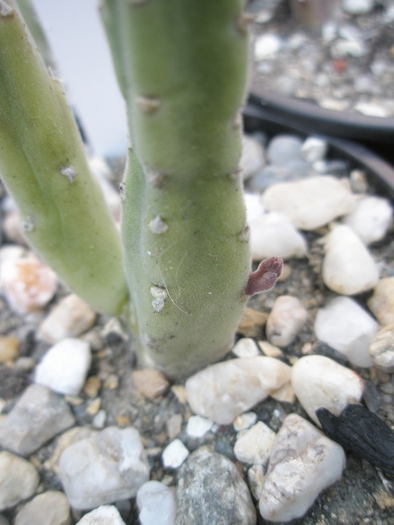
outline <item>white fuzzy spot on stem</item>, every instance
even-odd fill
[[[13,12],[13,10],[11,6],[7,4],[4,0],[0,0],[0,16],[5,17],[10,16]]]
[[[60,170],[61,174],[67,177],[70,183],[71,184],[72,184],[78,175],[74,167],[70,165]]]
[[[144,96],[138,96],[136,100],[137,105],[142,112],[146,114],[151,114],[155,112],[159,109],[160,105],[160,100],[156,98],[152,97]]]
[[[160,298],[164,300],[167,298],[167,292],[164,288],[156,287],[158,286],[154,286],[150,288],[150,292],[151,294],[155,299]]]
[[[164,223],[159,214],[154,219],[149,222],[149,227],[153,234],[161,234],[166,232],[168,228],[168,225]]]

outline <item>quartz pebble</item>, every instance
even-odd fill
[[[69,505],[66,497],[62,492],[56,491],[48,491],[37,496],[26,505],[22,509],[17,515],[15,520],[14,525],[69,525],[71,517]]]
[[[253,357],[258,355],[259,351],[253,339],[249,338],[242,338],[236,343],[232,349],[232,353],[238,357],[242,358],[249,357]]]
[[[95,313],[84,301],[74,294],[70,294],[59,302],[51,311],[39,327],[38,336],[47,342],[54,344],[66,338],[79,336],[86,331],[95,323],[96,317]]]
[[[255,424],[257,419],[257,415],[253,412],[248,412],[238,416],[234,419],[233,424],[234,430],[238,432],[239,431],[248,429],[250,427]]]
[[[68,338],[61,341],[48,350],[41,361],[37,366],[35,372],[35,382],[45,386],[58,393],[69,395],[78,395],[84,385],[91,363],[91,355],[89,346],[87,342],[73,338]]]
[[[266,332],[268,340],[273,344],[279,347],[286,347],[292,343],[307,321],[308,315],[307,311],[297,298],[289,296],[281,296],[276,299],[266,324]]]
[[[255,45],[254,52],[256,60],[263,60],[268,58],[277,53],[280,49],[282,44],[280,39],[276,35],[272,34],[266,34],[261,36],[256,40]]]
[[[163,395],[169,389],[169,384],[167,380],[163,374],[159,371],[155,369],[151,368],[146,369],[133,371],[132,374],[133,381],[138,391],[150,399],[154,399]]]
[[[299,137],[292,135],[281,134],[274,137],[270,142],[267,148],[267,159],[272,165],[279,166],[284,166],[291,161],[300,160],[300,161],[304,159],[301,149],[302,149],[302,141]]]
[[[79,427],[77,426],[65,432],[58,437],[56,441],[56,445],[52,455],[44,464],[45,469],[53,470],[58,476],[59,468],[59,461],[62,453],[71,445],[83,439],[89,438],[95,435],[96,431],[88,427]]]
[[[245,432],[240,433],[234,447],[234,453],[237,459],[243,463],[256,464],[265,464],[268,460],[270,451],[275,438],[275,433],[266,425],[260,421]]]
[[[307,249],[307,242],[303,236],[293,225],[289,218],[281,213],[273,212],[261,216],[249,222],[250,230],[250,242],[253,261],[260,261],[263,259],[276,256],[286,260],[294,257],[299,258],[305,256]]]
[[[29,498],[34,494],[39,482],[39,476],[35,467],[26,460],[20,458],[8,452],[4,451],[0,453],[0,511],[13,507],[21,501]]]
[[[227,524],[236,525],[256,525],[256,516],[254,506],[248,489],[233,462],[223,455],[202,448],[192,453],[179,472],[179,480],[177,486],[177,492],[178,508],[176,516],[175,525],[188,525],[192,524],[205,525],[223,525]]]
[[[56,275],[51,269],[36,258],[33,254],[29,254],[26,258],[8,259],[1,265],[1,276],[3,289],[8,302],[12,310],[18,313],[23,314],[42,308],[48,304],[55,294],[57,287],[57,279]]]
[[[374,0],[342,0],[342,8],[350,14],[355,15],[365,14],[370,12],[374,6]]]
[[[302,145],[301,150],[303,156],[308,162],[313,163],[324,158],[328,149],[328,145],[326,141],[320,138],[311,136],[304,141]]]
[[[389,372],[394,372],[394,323],[386,326],[377,333],[371,343],[369,351],[374,365],[383,370]]]
[[[389,277],[380,280],[374,289],[374,293],[368,302],[368,307],[382,326],[394,323],[394,277]]]
[[[322,272],[322,278],[327,287],[340,294],[347,295],[352,295],[361,293],[372,289],[378,281],[379,277],[378,268],[371,255],[358,236],[348,226],[342,225],[334,228],[329,235],[325,247],[326,253],[323,261]]]
[[[244,198],[246,207],[246,211],[248,223],[250,223],[264,214],[264,209],[261,200],[260,195],[249,193],[245,193]]]
[[[191,416],[188,421],[186,428],[186,432],[189,436],[199,438],[205,435],[212,427],[214,423],[210,420],[206,418],[199,416]]]
[[[296,414],[290,414],[285,420],[275,440],[271,451],[267,473],[264,478],[261,497],[259,503],[260,514],[265,520],[277,522],[286,522],[304,515],[321,491],[339,479],[345,466],[345,455],[343,449],[337,444],[326,437],[311,424]]]
[[[348,404],[359,402],[363,394],[364,383],[360,376],[351,370],[338,364],[334,361],[323,356],[315,355],[302,357],[292,368],[291,380],[296,394],[300,402],[312,420],[320,426],[319,421],[315,413],[318,408],[325,408],[335,415],[339,415],[345,409]]]
[[[162,463],[165,468],[177,469],[182,465],[190,453],[183,443],[179,439],[175,439],[167,446],[163,452],[162,457]]]
[[[351,228],[360,238],[366,245],[379,241],[384,238],[389,228],[392,221],[392,206],[388,200],[380,197],[372,196],[367,196],[357,201],[355,209],[343,219],[343,223]]]
[[[5,418],[0,428],[0,446],[5,448],[22,456],[27,456],[39,448],[59,433],[73,425],[75,421],[70,409],[63,399],[42,385],[35,384],[28,387],[22,396]]]
[[[316,316],[314,328],[317,338],[346,356],[351,363],[360,367],[369,367],[373,365],[369,352],[369,347],[374,337],[379,329],[379,325],[357,302],[350,298],[344,297],[337,297],[331,301],[323,308],[319,309]]]
[[[285,215],[291,220],[295,227],[304,230],[314,230],[323,226],[336,218],[349,213],[354,209],[355,199],[349,190],[337,179],[328,175],[310,177],[302,181],[280,183],[270,187],[264,193],[262,199],[265,210],[279,212]]]
[[[149,466],[138,431],[131,427],[121,429],[114,427],[107,428],[75,443],[65,449],[60,458],[59,467],[59,476],[71,506],[77,509],[91,509],[99,505],[104,505],[114,501],[128,499],[135,496],[139,487],[149,479]]]
[[[242,176],[244,180],[245,180],[252,176],[256,173],[263,167],[265,163],[264,152],[263,148],[261,144],[256,138],[244,135],[243,140],[243,144],[242,155],[240,161],[240,167],[242,171]]]
[[[77,525],[125,525],[125,523],[121,517],[119,512],[115,506],[109,505],[103,505],[84,515],[82,519],[78,521]]]
[[[177,507],[176,492],[175,487],[169,487],[157,481],[148,481],[138,489],[136,502],[139,510],[139,520],[142,525],[174,525]]]
[[[268,396],[272,391],[276,390],[290,380],[290,367],[278,360],[270,357],[259,356],[248,358],[240,358],[218,363],[207,368],[190,377],[185,384],[189,404],[194,413],[208,418],[220,425],[230,424],[240,414],[248,410]]]

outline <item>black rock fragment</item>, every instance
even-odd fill
[[[327,436],[338,443],[345,449],[364,459],[368,460],[371,464],[377,467],[390,476],[394,476],[394,432],[376,415],[360,404],[349,404],[338,418],[325,408],[321,408],[315,411],[324,432]]]

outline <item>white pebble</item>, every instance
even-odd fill
[[[256,40],[255,45],[254,52],[256,60],[261,60],[269,58],[276,54],[280,50],[282,43],[280,39],[276,35],[272,34],[266,34],[261,36]]]
[[[293,342],[307,321],[308,316],[308,312],[297,298],[289,296],[281,296],[276,299],[271,312],[267,320],[266,327],[266,331],[267,339],[273,344],[279,347],[286,347]]]
[[[254,465],[249,468],[247,473],[249,485],[250,490],[253,496],[257,500],[259,500],[261,496],[263,488],[264,472],[264,465]]]
[[[315,413],[318,408],[325,408],[338,417],[348,404],[358,403],[362,397],[364,385],[363,381],[359,375],[347,368],[326,357],[317,355],[301,357],[292,368],[291,380],[296,394],[300,402],[312,420],[320,426],[319,421]]]
[[[322,270],[322,278],[327,287],[339,294],[348,295],[358,294],[372,289],[377,283],[379,278],[379,274],[377,266],[368,250],[358,236],[348,226],[342,225],[334,228],[328,236],[325,248],[326,253],[323,261]]]
[[[330,346],[345,355],[352,364],[361,367],[368,367],[372,366],[372,362],[369,352],[369,347],[373,338],[379,330],[379,324],[362,308],[354,300],[347,297],[338,297],[334,299],[324,308],[319,309],[316,318],[314,328],[317,338]]]
[[[191,416],[188,421],[186,428],[186,432],[189,436],[198,438],[203,436],[210,431],[214,423],[210,420],[206,418],[196,415],[198,416]]]
[[[139,509],[139,520],[142,525],[174,525],[177,507],[176,493],[174,487],[169,487],[157,481],[148,481],[138,490],[136,502]]]
[[[56,275],[51,269],[36,258],[33,254],[29,254],[26,258],[9,258],[1,264],[1,277],[3,289],[7,300],[11,308],[16,312],[22,314],[40,309],[47,305],[54,295],[57,288],[57,279]]]
[[[354,209],[355,199],[348,188],[343,185],[338,179],[327,175],[323,176],[319,175],[295,182],[287,182],[274,185],[268,188],[264,193],[262,198],[264,207],[269,211],[276,211],[284,214],[291,220],[295,227],[304,230],[314,230],[323,226],[338,217],[349,213]]]
[[[326,141],[317,137],[309,136],[303,143],[301,149],[302,154],[309,163],[313,163],[324,158],[328,149],[328,145]]]
[[[35,382],[44,385],[56,392],[68,395],[78,395],[84,384],[91,364],[91,355],[88,343],[79,339],[68,338],[61,341],[48,350],[41,361],[37,366],[35,372]]]
[[[388,108],[382,104],[374,102],[358,102],[354,107],[355,110],[367,116],[374,117],[384,118],[392,116],[392,111]]]
[[[278,360],[270,357],[259,356],[248,358],[239,358],[215,364],[190,377],[185,384],[189,404],[193,412],[208,418],[221,425],[230,424],[240,414],[247,411],[259,402],[266,398],[272,391],[276,390],[290,380],[290,367]]]
[[[256,464],[265,464],[268,460],[269,456],[275,437],[275,433],[266,425],[260,421],[258,423],[248,430],[242,433],[238,437],[234,447],[234,453],[237,459],[243,463]]]
[[[366,245],[380,240],[384,238],[392,222],[392,207],[389,201],[384,198],[373,196],[367,196],[357,201],[355,209],[343,219],[343,223],[351,228],[360,238]]]
[[[253,261],[257,261],[274,256],[276,256],[286,260],[294,257],[300,258],[306,255],[307,249],[307,244],[305,239],[301,233],[296,230],[289,218],[281,213],[274,212],[263,215],[249,222],[251,235],[250,240]]]
[[[372,341],[369,350],[374,365],[383,370],[390,373],[394,371],[394,324],[386,326],[378,332]]]
[[[264,214],[264,209],[262,204],[260,195],[249,193],[244,193],[244,197],[246,208],[247,219],[249,223],[253,221],[258,218]]]
[[[247,412],[238,416],[234,419],[233,424],[234,430],[238,432],[238,431],[245,430],[254,425],[257,419],[257,415],[253,412]]]
[[[342,0],[342,8],[350,14],[356,15],[369,13],[373,9],[374,5],[374,0]]]
[[[96,314],[84,301],[74,294],[71,294],[64,298],[53,308],[49,314],[41,324],[38,333],[39,337],[49,343],[56,343],[68,337],[76,337],[80,335],[90,328],[94,323],[96,319]]]
[[[177,469],[182,465],[190,453],[183,443],[179,439],[175,439],[167,446],[163,452],[162,457],[162,462],[164,467],[167,468]]]
[[[264,150],[260,142],[256,139],[250,136],[244,135],[243,140],[243,144],[242,155],[240,161],[240,167],[242,171],[242,176],[243,180],[246,180],[257,173],[265,164]]]
[[[28,461],[8,452],[4,451],[0,453],[0,511],[13,507],[21,501],[29,498],[34,494],[39,482],[39,476],[37,471],[33,465]]]
[[[75,443],[66,448],[61,455],[59,465],[59,476],[71,506],[77,509],[89,509],[118,500],[128,499],[135,496],[138,490],[149,478],[149,466],[143,446],[138,431],[131,427],[121,429],[114,427],[107,428]]]
[[[77,525],[125,525],[125,523],[122,519],[116,507],[112,505],[105,505],[99,507],[88,513],[79,521],[78,521]]]
[[[249,338],[242,338],[236,343],[232,349],[232,353],[238,357],[243,358],[250,357],[254,357],[259,355],[259,351],[256,344],[253,339]]]
[[[279,522],[289,521],[304,515],[321,491],[339,479],[345,466],[345,454],[341,447],[326,437],[311,424],[296,414],[287,416],[275,440],[271,451],[268,468],[263,484],[261,497],[259,503],[260,514],[265,520]]]

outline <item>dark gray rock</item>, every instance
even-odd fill
[[[202,448],[194,452],[180,470],[177,490],[178,508],[175,523],[177,525],[188,525],[192,524],[207,525],[256,525],[256,512],[247,485],[242,479],[233,462],[224,456]]]

